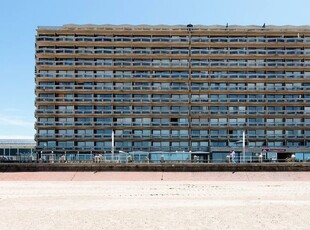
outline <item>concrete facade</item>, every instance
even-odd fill
[[[310,93],[310,27],[286,26],[201,26],[197,25],[177,26],[159,26],[67,25],[59,27],[38,27],[36,39],[36,139],[38,151],[77,151],[85,153],[112,151],[111,136],[113,131],[115,138],[115,151],[172,151],[196,151],[211,152],[211,158],[215,161],[223,161],[232,148],[236,150],[238,159],[242,150],[240,142],[245,131],[246,156],[250,158],[262,152],[266,159],[278,159],[283,160],[293,153],[301,160],[306,161],[310,156]]]

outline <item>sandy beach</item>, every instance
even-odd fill
[[[42,172],[44,173],[0,173],[0,229],[135,229],[309,229],[310,220],[309,216],[310,208],[310,174],[305,172],[295,173],[291,172],[267,173],[164,173],[128,173],[124,177],[124,173],[111,173],[107,172],[99,173],[68,172],[64,173]]]

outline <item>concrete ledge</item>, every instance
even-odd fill
[[[214,171],[223,172],[227,171],[234,172],[269,171],[310,171],[310,163],[256,163],[234,164],[204,164],[200,163],[196,164],[130,164],[107,164],[103,163],[97,164],[88,164],[56,163],[52,164],[40,163],[24,163],[20,164],[16,163],[0,163],[0,172],[42,172],[47,171],[62,172],[60,171],[69,172],[84,172],[107,171],[120,171],[127,172],[125,171],[148,172],[159,172],[163,171],[168,172],[203,172]]]

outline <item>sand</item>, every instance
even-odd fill
[[[163,175],[159,173],[130,173],[122,177],[123,173],[46,173],[0,173],[0,229],[109,229],[254,229],[309,229],[310,223],[310,173],[305,173],[189,173],[167,173]]]

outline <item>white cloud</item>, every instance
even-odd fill
[[[9,135],[11,136],[5,135],[0,135],[0,139],[23,139],[30,140],[34,140],[34,136],[21,136]]]
[[[23,127],[29,127],[34,126],[34,122],[30,122],[30,121],[24,119],[24,118],[13,116],[9,116],[0,114],[0,125],[9,125]]]

